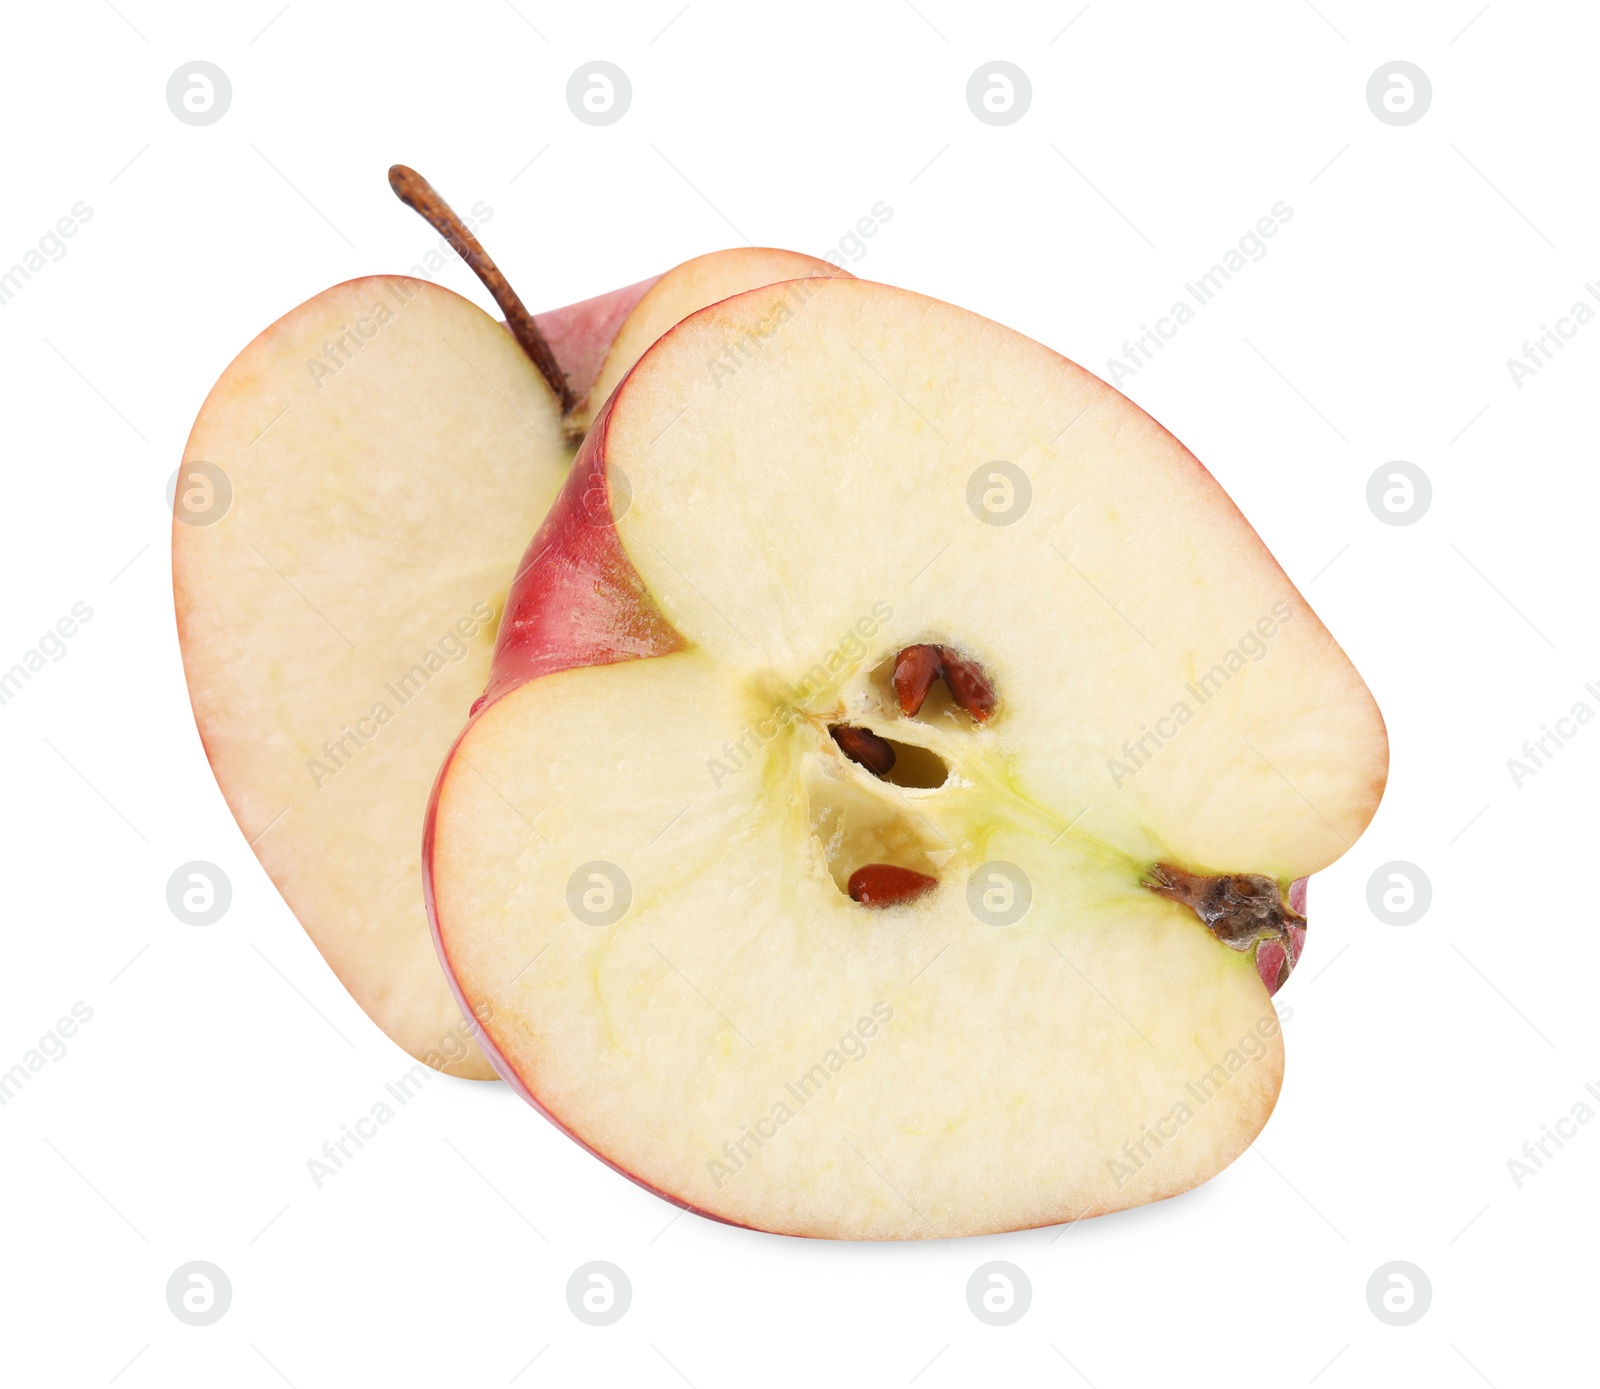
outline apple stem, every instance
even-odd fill
[[[578,403],[564,373],[534,319],[481,244],[429,182],[408,166],[397,164],[390,167],[388,177],[391,188],[402,202],[416,211],[445,237],[493,297],[505,317],[510,331],[556,395],[563,415],[571,414]]]

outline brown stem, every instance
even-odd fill
[[[510,331],[556,395],[563,415],[570,414],[578,403],[564,373],[534,319],[481,244],[427,180],[406,165],[396,164],[389,169],[388,180],[397,197],[439,231],[486,287],[505,316]]]

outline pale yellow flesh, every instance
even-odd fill
[[[1179,442],[1119,393],[1046,348],[981,317],[911,293],[857,281],[821,281],[739,372],[713,378],[702,365],[718,346],[760,323],[777,323],[795,287],[779,285],[697,315],[646,361],[613,425],[612,454],[633,483],[633,503],[618,527],[624,547],[676,630],[729,666],[796,680],[880,600],[894,609],[893,632],[876,638],[872,660],[909,641],[954,642],[999,676],[1006,716],[985,736],[1013,758],[1031,795],[1142,861],[1170,857],[1198,868],[1298,877],[1332,863],[1367,824],[1387,772],[1384,726],[1360,677],[1224,492]],[[981,525],[967,504],[970,478],[1002,460],[1027,474],[1032,502],[1011,525]],[[1184,703],[1191,716],[1135,767],[1122,750]]]
[[[449,959],[490,1034],[544,1108],[614,1163],[657,1189],[729,1220],[783,1233],[856,1238],[945,1237],[1055,1222],[1173,1194],[1235,1158],[1271,1109],[1283,1068],[1274,1012],[1247,958],[1221,949],[1175,909],[1103,873],[1070,839],[1047,853],[1047,839],[992,825],[978,792],[934,793],[956,846],[946,887],[911,907],[873,913],[841,893],[808,826],[807,771],[850,776],[828,752],[826,734],[809,724],[770,748],[764,762],[712,791],[705,762],[752,715],[703,652],[548,676],[497,703],[470,732],[440,803],[435,878]],[[967,910],[963,865],[992,857],[1024,865],[1037,897],[1028,917],[1006,929],[983,925]],[[565,909],[569,880],[576,867],[599,859],[623,865],[633,890],[630,912],[612,927],[583,925]],[[1188,1102],[1180,1159],[1135,1169],[1120,1147]],[[1206,1103],[1184,1090],[1199,1081]]]
[[[354,998],[391,1038],[419,1060],[461,1076],[492,1079],[439,969],[422,903],[419,849],[424,808],[439,763],[488,677],[490,651],[514,570],[570,464],[578,421],[559,419],[553,395],[504,328],[466,300],[428,283],[381,275],[336,286],[291,312],[244,349],[207,397],[183,457],[219,465],[235,488],[231,511],[215,526],[174,525],[174,581],[180,636],[197,722],[224,795],[272,880]],[[827,263],[788,251],[742,248],[703,255],[666,273],[623,323],[603,368],[616,380],[676,318],[739,291],[792,276],[829,273]],[[347,739],[330,757],[322,744]]]
[[[1271,1112],[1283,1071],[1274,1010],[1249,958],[1216,943],[1192,914],[1139,886],[1151,863],[1294,878],[1327,865],[1358,835],[1375,809],[1387,766],[1383,726],[1360,678],[1219,488],[1171,437],[1111,389],[1036,344],[971,314],[884,286],[843,282],[749,293],[693,317],[648,353],[613,405],[609,459],[631,482],[619,538],[664,613],[694,646],[680,655],[550,676],[507,696],[471,728],[441,787],[433,879],[444,947],[469,1002],[493,1012],[487,1031],[538,1101],[581,1139],[648,1184],[721,1217],[781,1232],[869,1239],[978,1233],[1073,1219],[1170,1195],[1211,1177],[1246,1147]],[[885,676],[896,650],[919,640],[957,644],[981,662],[1000,692],[1000,711],[981,729],[940,696],[914,721],[900,718]],[[953,770],[942,788],[902,791],[841,758],[826,729],[846,721],[937,752]],[[939,889],[910,905],[877,912],[851,902],[839,888],[851,868],[891,861],[938,876]],[[1017,463],[1031,478],[1032,506],[1014,526],[983,526],[966,505],[969,476],[997,459]],[[632,907],[614,926],[584,926],[567,908],[570,875],[596,859],[620,865],[632,884]],[[1032,909],[1014,926],[985,925],[967,906],[968,879],[995,859],[1020,866],[1033,885]],[[1184,701],[1191,715],[1128,777],[1107,764]],[[706,371],[724,343],[761,341],[733,374]],[[788,1086],[820,1064],[817,1091],[802,1101]],[[1185,687],[1221,664],[1204,701]]]

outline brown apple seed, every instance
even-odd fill
[[[933,683],[941,674],[940,647],[928,644],[919,644],[906,647],[896,657],[893,675],[893,681],[902,714],[907,717],[914,716],[920,710]]]
[[[913,900],[937,886],[938,879],[909,869],[889,864],[870,864],[856,870],[848,879],[847,890],[851,899],[864,906],[879,908],[892,906]]]
[[[844,725],[834,725],[829,728],[833,739],[848,758],[882,779],[895,765],[896,755],[890,743],[867,729]]]
[[[935,679],[943,678],[957,704],[977,722],[986,722],[998,704],[994,687],[978,663],[960,654],[955,648],[924,643],[905,647],[896,657],[893,679],[902,714],[908,718],[919,712]]]
[[[962,656],[951,647],[943,646],[939,648],[942,663],[942,674],[957,704],[976,721],[982,723],[993,713],[996,703],[994,687],[978,664]]]

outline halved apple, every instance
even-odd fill
[[[579,428],[512,333],[466,299],[426,282],[378,275],[330,288],[275,323],[232,362],[205,401],[185,450],[173,532],[174,589],[180,640],[197,725],[220,786],[251,847],[336,974],[377,1024],[413,1056],[458,1075],[492,1078],[439,972],[422,904],[418,845],[432,776],[484,680],[516,559],[567,473]],[[618,374],[646,347],[638,323],[665,328],[658,301],[685,311],[776,278],[840,273],[825,262],[787,252],[743,249],[699,258],[653,281],[540,317],[552,329],[557,363],[572,372],[575,404],[602,372]],[[221,485],[232,499],[187,509],[185,497]],[[203,460],[222,472],[222,485],[194,467]]]
[[[1043,346],[963,310],[879,284],[822,281],[753,290],[692,315],[645,352],[597,420],[513,587],[486,696],[440,771],[423,852],[438,950],[466,1008],[485,1018],[485,1051],[524,1096],[609,1163],[672,1200],[730,1222],[796,1235],[886,1239],[973,1234],[1072,1220],[1180,1193],[1218,1172],[1252,1142],[1277,1098],[1284,1057],[1270,993],[1292,965],[1303,931],[1303,878],[1338,858],[1373,816],[1387,772],[1383,722],[1360,677],[1218,484],[1173,437],[1113,389]]]

